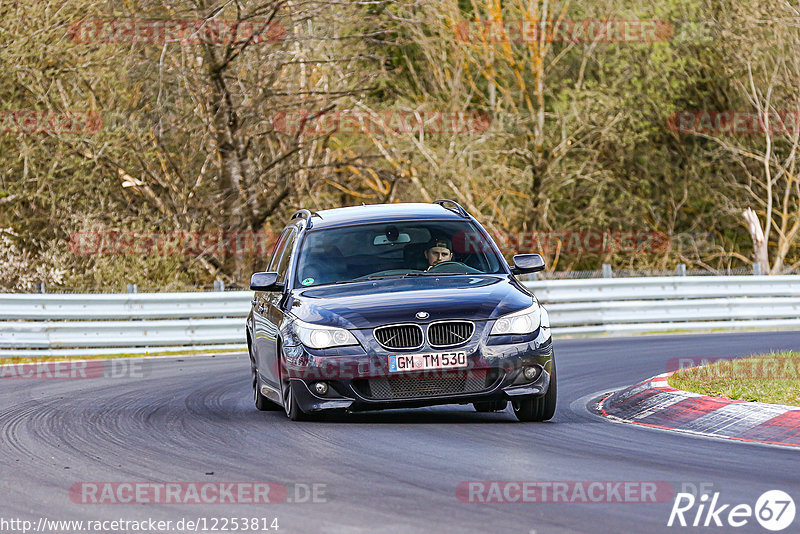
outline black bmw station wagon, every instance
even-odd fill
[[[291,420],[306,420],[330,410],[355,411],[470,403],[478,412],[504,411],[510,402],[519,421],[544,421],[552,418],[556,405],[556,370],[548,313],[514,275],[541,270],[545,267],[540,254],[516,255],[510,268],[486,230],[457,203],[444,199],[431,204],[393,204],[350,207],[320,211],[298,210],[280,235],[267,270],[252,275],[250,287],[255,292],[246,327],[256,408],[263,410],[284,410]]]

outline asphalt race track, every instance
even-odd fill
[[[763,491],[779,489],[791,494],[800,506],[800,450],[698,437],[608,422],[590,412],[586,407],[601,394],[664,372],[667,360],[679,356],[741,356],[773,350],[800,349],[800,332],[655,336],[608,339],[556,340],[560,402],[553,422],[518,424],[512,413],[478,414],[469,405],[358,414],[315,423],[291,423],[282,412],[259,412],[254,409],[246,354],[149,359],[145,378],[101,378],[86,380],[0,380],[0,460],[3,518],[79,520],[251,517],[277,518],[281,533],[341,532],[476,532],[501,533],[697,531],[701,528],[666,527],[673,500],[656,504],[624,503],[470,503],[459,500],[455,489],[464,481],[662,481],[674,486],[712,484],[722,503],[753,505]],[[269,504],[77,504],[70,500],[69,487],[83,481],[278,482],[290,488],[289,500],[298,500],[293,492],[312,484],[324,485],[317,502]],[[739,531],[766,532],[753,518]],[[784,532],[798,532],[799,518]],[[703,529],[722,533],[730,527]]]

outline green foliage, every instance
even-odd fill
[[[698,367],[678,371],[669,378],[669,385],[675,388],[706,395],[723,397],[751,402],[761,402],[788,405],[800,406],[800,354],[793,352],[785,352],[758,356],[737,360],[725,360]]]

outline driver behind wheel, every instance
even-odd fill
[[[443,262],[452,261],[452,248],[449,239],[443,238],[437,238],[430,241],[424,253],[429,265],[426,272],[436,265]]]

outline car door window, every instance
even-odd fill
[[[267,268],[267,272],[276,272],[282,254],[285,249],[288,237],[291,232],[292,228],[286,228],[282,233],[279,238],[276,244],[271,258],[269,264]]]
[[[278,282],[285,282],[286,277],[291,256],[293,251],[293,247],[297,234],[296,228],[290,228],[286,239],[286,243],[277,266]]]

